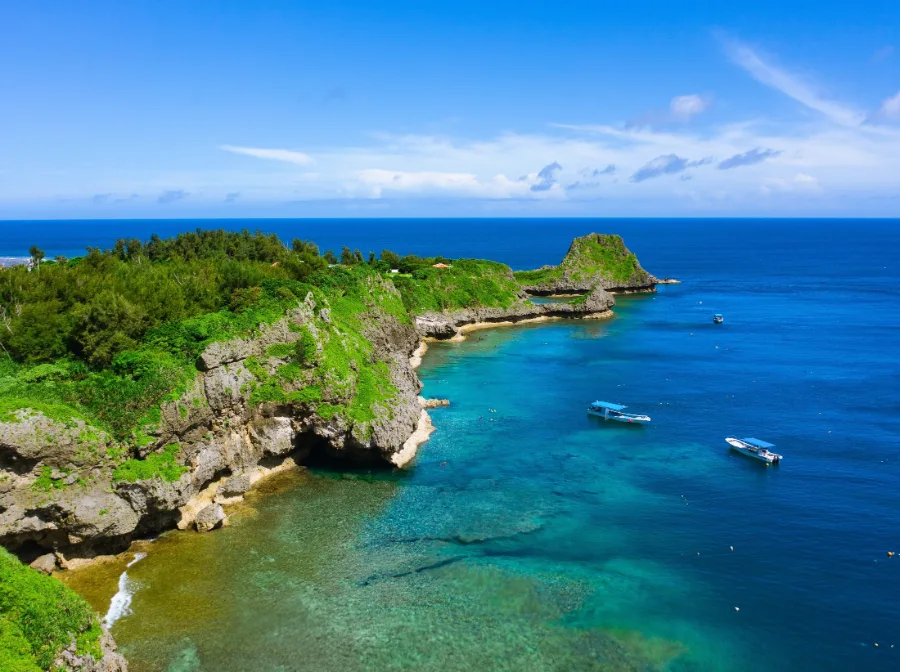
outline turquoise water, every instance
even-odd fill
[[[432,345],[420,370],[427,396],[448,397],[452,406],[431,412],[437,431],[407,474],[308,473],[237,514],[232,527],[208,536],[171,534],[150,545],[149,556],[128,571],[139,586],[129,615],[113,629],[135,670],[454,670],[458,669],[891,670],[900,668],[900,561],[885,554],[900,549],[900,409],[898,228],[891,222],[700,223],[634,222],[617,227],[650,271],[683,279],[651,296],[620,297],[612,321],[552,323],[476,332],[465,343]],[[503,240],[500,258],[521,268],[551,262],[548,238],[568,238],[568,229]],[[648,427],[608,426],[584,413],[586,403],[597,398],[621,402],[654,418]],[[724,437],[757,436],[777,444],[786,461],[770,468],[727,451]],[[580,232],[609,226],[590,222],[562,222]],[[725,325],[712,325],[714,312],[725,313]]]

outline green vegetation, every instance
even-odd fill
[[[86,601],[54,578],[42,575],[24,565],[4,549],[0,548],[0,668],[5,672],[33,672],[50,669],[60,651],[69,645],[74,636],[78,654],[90,653],[97,660],[101,655],[99,640],[101,630],[95,614]]]
[[[414,314],[429,311],[437,311],[481,307],[509,307],[517,300],[520,290],[508,266],[495,262],[481,260],[459,259],[448,268],[434,268],[430,266],[421,266],[413,270],[410,277],[396,277],[392,278],[402,297],[404,305],[409,312]]]
[[[310,278],[316,302],[330,311],[327,320],[319,317],[311,324],[293,325],[298,338],[293,344],[271,346],[263,359],[252,357],[245,360],[245,366],[256,379],[250,391],[250,403],[303,403],[311,405],[322,419],[331,420],[339,416],[360,427],[364,436],[371,430],[365,425],[374,419],[376,406],[386,407],[396,393],[387,363],[378,360],[366,335],[371,326],[368,320],[384,314],[407,324],[411,321],[402,301],[381,276],[365,265],[356,264],[350,267],[333,268]]]
[[[628,283],[638,274],[644,273],[635,255],[627,249],[621,237],[617,235],[591,234],[574,240],[560,265],[536,270],[514,272],[515,279],[520,285],[530,286],[550,284],[566,277],[571,281],[580,282],[602,277],[612,282]]]
[[[321,417],[339,417],[366,434],[379,406],[387,406],[395,393],[388,363],[378,358],[367,336],[378,320],[389,317],[411,325],[411,314],[461,308],[508,307],[518,299],[519,288],[507,266],[487,261],[399,255],[384,249],[379,257],[344,247],[340,265],[331,251],[320,254],[315,244],[296,238],[289,248],[274,236],[260,233],[199,230],[169,238],[119,239],[111,249],[89,248],[85,257],[47,261],[40,250],[32,250],[32,269],[17,267],[0,271],[0,421],[19,421],[23,409],[32,409],[70,428],[80,426],[83,446],[78,454],[84,463],[112,462],[119,482],[156,476],[177,481],[182,469],[171,447],[137,461],[137,451],[155,445],[162,425],[161,405],[178,400],[176,411],[183,419],[204,400],[182,397],[195,384],[198,358],[212,342],[255,337],[263,326],[278,320],[312,293],[319,310],[311,323],[290,326],[299,335],[295,343],[272,345],[264,355],[245,363],[256,380],[242,387],[252,403],[308,403]],[[34,488],[50,493],[64,482],[42,472]]]
[[[149,454],[145,459],[130,459],[119,465],[113,472],[113,482],[135,482],[157,478],[167,482],[177,482],[189,468],[178,463],[177,459],[181,449],[180,444],[174,443],[165,447],[162,452]]]

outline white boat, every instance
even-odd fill
[[[738,438],[726,438],[726,442],[735,450],[740,453],[769,464],[778,464],[783,458],[783,456],[772,451],[775,445],[758,439],[752,438],[736,439]]]
[[[601,401],[596,401],[588,406],[587,410],[588,414],[608,420],[613,420],[619,422],[633,424],[646,424],[650,423],[651,419],[648,415],[623,413],[622,411],[627,406]]]

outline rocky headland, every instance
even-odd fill
[[[0,544],[47,569],[127,547],[133,539],[175,527],[209,530],[225,522],[222,504],[237,501],[256,480],[286,462],[300,463],[312,453],[329,459],[399,466],[408,463],[433,428],[419,393],[422,388],[414,369],[423,339],[458,339],[471,329],[549,319],[610,317],[615,300],[608,290],[631,291],[652,289],[654,278],[643,270],[618,236],[591,235],[576,239],[560,266],[558,279],[533,283],[532,272],[514,274],[506,265],[462,260],[443,268],[427,268],[415,277],[398,279],[374,273],[354,275],[351,292],[310,291],[283,311],[283,316],[242,336],[208,343],[195,362],[195,369],[123,439],[88,417],[24,403],[0,416]],[[528,294],[561,294],[581,292],[574,300],[540,303],[529,301]],[[611,278],[604,263],[615,266]],[[461,295],[455,306],[446,302]]]
[[[209,516],[221,516],[217,504],[240,497],[254,481],[289,458],[298,463],[314,451],[341,460],[392,463],[399,452],[410,452],[409,439],[428,417],[417,398],[421,385],[409,361],[421,338],[412,324],[387,311],[384,304],[399,304],[399,295],[389,282],[372,276],[367,284],[369,305],[355,317],[361,330],[354,333],[334,321],[328,303],[318,304],[311,292],[279,321],[261,327],[255,336],[212,343],[197,361],[198,372],[177,397],[160,405],[155,421],[142,425],[129,446],[115,440],[109,433],[80,418],[55,418],[29,407],[12,411],[0,425],[0,544],[27,558],[50,551],[62,564],[100,552],[124,550],[135,537],[196,523],[199,529],[211,529]],[[114,456],[124,452],[135,457],[121,463]],[[295,363],[304,347],[304,364]],[[359,399],[361,385],[367,398]]]
[[[10,362],[0,377],[0,544],[44,574],[75,565],[96,556],[124,551],[134,540],[174,528],[210,531],[227,523],[228,506],[241,500],[254,483],[268,474],[314,459],[397,467],[407,465],[434,429],[427,410],[450,402],[420,398],[421,384],[415,371],[428,340],[459,340],[470,330],[530,321],[610,317],[615,301],[610,292],[652,291],[655,282],[617,236],[590,235],[575,240],[560,266],[514,274],[507,265],[477,260],[456,260],[448,264],[418,260],[410,273],[395,273],[357,261],[356,265],[331,267],[301,283],[276,277],[295,260],[277,250],[276,262],[260,266],[276,279],[232,292],[232,308],[151,331],[98,371],[66,358],[41,364]],[[90,657],[75,645],[57,650],[59,660],[73,670],[117,672],[126,669],[109,636],[100,632]],[[58,275],[86,272],[74,267],[42,271],[51,282]],[[529,295],[567,295],[566,301],[533,302]],[[94,380],[107,396],[123,402],[93,401]],[[306,263],[314,259],[301,245]],[[117,264],[146,263],[127,258]],[[15,268],[0,273],[29,273]],[[129,317],[123,308],[116,319]]]

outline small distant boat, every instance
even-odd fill
[[[633,424],[646,424],[650,423],[651,419],[648,415],[622,413],[626,406],[603,401],[596,401],[589,405],[587,410],[588,414],[603,418],[607,420],[613,420],[619,422]]]
[[[737,438],[726,438],[726,442],[735,450],[740,453],[769,464],[778,464],[783,458],[783,456],[772,451],[775,445],[768,442],[753,438],[735,439]]]
[[[724,316],[721,314],[715,314],[713,318],[713,322],[716,324],[720,324],[724,322]]]

